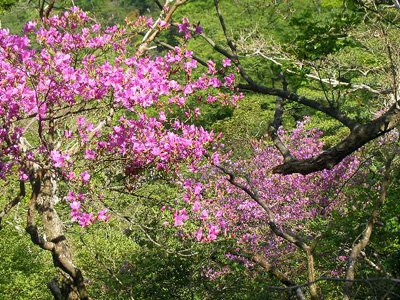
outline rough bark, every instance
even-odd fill
[[[61,299],[70,300],[82,299],[83,300],[89,300],[81,271],[72,263],[72,256],[65,236],[63,230],[63,225],[54,207],[56,196],[52,187],[50,177],[52,173],[46,173],[43,169],[38,172],[31,175],[32,194],[29,206],[27,225],[26,231],[30,234],[32,242],[44,249],[52,252],[53,262],[54,266],[59,268],[62,271],[63,279],[58,291],[55,284],[51,282],[48,285],[55,298],[59,297],[59,290],[61,293]],[[35,211],[37,211],[41,220],[45,235],[44,237],[40,234],[35,222]]]
[[[313,250],[309,246],[306,251],[305,250],[307,260],[308,280],[310,283],[310,291],[311,299],[315,300],[319,299],[317,285],[315,281],[316,280],[315,273]]]
[[[384,115],[363,125],[356,126],[346,138],[335,146],[325,151],[321,154],[315,157],[309,159],[289,161],[274,168],[275,173],[285,174],[300,173],[304,175],[325,169],[331,169],[349,155],[356,151],[367,143],[381,136],[395,128],[399,124],[400,118],[400,111],[394,104]]]

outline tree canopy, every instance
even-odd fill
[[[354,299],[367,298],[392,299],[399,296],[399,210],[397,194],[400,108],[399,3],[395,1],[252,1],[184,0],[150,1],[52,1],[0,3],[0,19],[12,29],[0,28],[0,175],[5,194],[0,199],[1,270],[6,276],[0,282],[0,298],[87,299],[280,299],[283,295],[290,299]],[[26,21],[22,31],[16,27],[15,18]]]

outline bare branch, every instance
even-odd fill
[[[355,276],[355,269],[358,258],[360,254],[365,248],[368,244],[375,224],[380,214],[380,209],[386,199],[388,190],[390,185],[391,169],[391,164],[394,158],[394,154],[391,158],[389,158],[385,165],[384,177],[383,180],[379,198],[375,206],[376,206],[370,218],[369,219],[360,239],[352,248],[350,255],[348,259],[348,263],[346,273],[346,281],[344,289],[344,300],[349,300],[351,297],[351,291],[352,281]]]
[[[335,146],[315,157],[303,160],[291,160],[288,154],[284,149],[283,145],[276,141],[278,148],[285,158],[285,162],[281,165],[274,168],[274,173],[289,174],[296,173],[307,174],[325,169],[331,169],[343,159],[370,141],[387,133],[400,123],[400,107],[396,107],[396,103],[382,116],[376,120],[372,120],[364,124],[360,124],[332,105],[326,105],[317,101],[287,91],[264,86],[254,81],[247,73],[244,68],[240,63],[236,54],[235,55],[236,48],[232,43],[227,33],[226,26],[218,7],[218,1],[215,1],[220,22],[229,46],[234,54],[230,53],[203,33],[200,36],[216,51],[233,61],[239,70],[241,76],[248,84],[238,84],[239,89],[256,92],[261,94],[277,96],[309,107],[322,112],[340,122],[351,131],[349,135]],[[392,93],[392,89],[385,91],[378,91],[362,84],[352,87],[355,88],[365,89],[374,93],[385,94]],[[329,79],[322,79],[318,76],[310,75],[310,78],[319,80],[325,83],[330,83],[333,85],[345,85],[342,82]]]
[[[154,0],[154,1],[161,11],[163,9],[163,5],[161,4],[159,0]]]
[[[400,1],[398,0],[393,0],[393,2],[396,7],[396,8],[400,10]]]
[[[360,254],[366,262],[376,270],[379,272],[381,272],[390,277],[393,277],[393,273],[392,275],[390,272],[388,272],[383,268],[379,266],[375,263],[369,259],[364,251],[361,251]]]
[[[214,4],[218,15],[223,32],[227,42],[227,44],[230,48],[232,52],[235,56],[237,59],[237,49],[235,45],[233,43],[228,33],[224,19],[219,8],[219,2],[218,0],[214,0]]]
[[[48,19],[53,8],[55,3],[55,0],[50,0],[50,1],[44,13],[44,17],[47,19]]]
[[[234,55],[230,54],[227,50],[223,48],[212,40],[212,39],[202,32],[202,33],[199,34],[212,48],[229,59],[234,60]],[[191,29],[189,30],[193,31],[195,30]]]
[[[269,273],[275,277],[283,284],[289,287],[295,286],[297,285],[286,276],[283,273],[276,269],[276,267],[270,264],[265,258],[260,255],[256,254],[257,255],[253,255],[252,260],[259,264]],[[306,299],[301,289],[301,287],[296,287],[298,288],[294,288],[296,295],[297,299],[301,300],[305,300]]]
[[[155,23],[153,27],[145,36],[141,44],[138,49],[139,56],[140,55],[144,53],[144,52],[148,47],[149,43],[151,43],[159,34],[162,30],[163,29],[159,26],[159,22],[164,14],[162,10],[160,17]],[[176,0],[174,4],[172,6],[168,11],[165,17],[163,18],[163,22],[168,23],[171,19],[172,16],[178,7],[183,4],[187,2],[189,0]],[[166,3],[171,2],[170,0]]]
[[[283,50],[279,43],[277,43],[272,40],[266,40],[256,27],[256,28],[247,34],[241,33],[238,42],[239,55],[242,55],[246,57],[256,57],[258,56],[263,58],[282,68],[285,73],[289,74],[300,75],[296,71],[285,67],[282,61],[290,62],[295,65],[300,69],[304,68],[304,63],[297,61],[295,57],[288,54]],[[302,75],[309,79],[315,80],[333,87],[337,87],[340,86],[348,88],[353,92],[357,90],[366,90],[374,94],[388,94],[393,93],[393,89],[379,90],[365,84],[359,84],[341,81],[335,78],[322,78],[317,74],[307,74]],[[359,72],[365,76],[373,70],[369,69],[365,71],[356,68],[356,69],[351,70]]]
[[[274,120],[269,126],[268,131],[268,133],[272,139],[274,144],[276,147],[280,152],[284,158],[285,163],[286,162],[294,160],[295,159],[291,156],[290,152],[284,144],[277,133],[277,132],[279,128],[282,124],[283,108],[283,98],[278,96],[276,100],[276,107],[275,111]],[[283,90],[286,91],[287,89],[287,85],[288,85],[285,79],[283,72],[281,72],[280,77],[280,79],[282,83]]]
[[[265,87],[254,82],[247,84],[239,84],[238,87],[243,90],[247,90],[267,95],[273,95],[281,97],[297,103],[302,104],[314,109],[322,112],[326,114],[340,122],[351,130],[359,124],[352,119],[348,117],[344,113],[337,109],[323,104],[317,101],[304,97],[298,95],[290,92],[274,88]]]
[[[327,106],[317,101],[304,97],[302,97],[294,93],[289,92],[286,90],[281,90],[279,89],[266,87],[255,82],[247,73],[244,68],[240,63],[237,56],[231,54],[226,50],[217,44],[209,37],[203,33],[199,35],[215,50],[226,57],[232,60],[237,66],[242,77],[248,84],[238,84],[239,89],[251,91],[267,95],[272,95],[308,106],[309,107],[322,112],[326,114],[340,122],[351,130],[355,127],[358,123],[336,108],[329,106]]]
[[[304,97],[302,97],[294,93],[289,92],[286,90],[281,90],[279,89],[266,87],[255,82],[247,73],[243,67],[238,60],[236,56],[231,54],[226,50],[217,44],[209,37],[203,33],[201,33],[200,36],[211,45],[212,48],[221,54],[230,59],[236,64],[243,79],[247,80],[247,84],[238,84],[239,89],[244,90],[251,91],[267,95],[272,95],[308,106],[309,107],[322,112],[326,114],[340,122],[351,130],[357,125],[357,122],[348,117],[342,112],[336,108],[325,105],[317,101]]]

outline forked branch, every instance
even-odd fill
[[[281,272],[274,266],[268,262],[265,258],[260,255],[256,254],[257,255],[253,255],[252,260],[260,265],[270,274],[275,277],[283,284],[288,287],[295,286],[296,286],[296,283],[289,279],[286,275]],[[296,294],[297,299],[301,300],[305,300],[306,299],[300,287],[297,287],[294,289]]]
[[[283,99],[301,104],[323,113],[338,121],[346,127],[350,129],[350,134],[336,145],[328,149],[319,155],[308,159],[297,160],[291,158],[290,154],[285,149],[284,145],[278,141],[272,130],[270,132],[271,136],[275,142],[275,144],[284,157],[284,163],[274,168],[273,172],[283,174],[301,173],[305,175],[325,169],[331,169],[349,155],[354,152],[367,143],[387,133],[397,126],[400,122],[400,108],[397,102],[391,107],[380,117],[365,123],[361,123],[349,117],[337,107],[304,97],[283,89],[278,89],[265,86],[252,79],[240,62],[236,52],[236,48],[229,35],[227,29],[224,19],[219,8],[218,1],[214,1],[216,7],[218,16],[230,51],[219,45],[209,37],[203,33],[199,35],[216,51],[233,61],[238,69],[241,76],[246,82],[245,84],[239,84],[238,88],[243,91],[250,91],[261,94],[277,96]],[[283,111],[279,107],[278,102],[278,110]]]
[[[291,232],[286,231],[277,224],[273,213],[267,205],[260,198],[256,189],[251,185],[250,180],[247,180],[249,187],[237,182],[235,174],[231,171],[224,167],[220,165],[216,165],[217,169],[218,169],[230,177],[228,180],[230,183],[246,193],[249,197],[261,206],[266,212],[269,218],[268,225],[272,232],[276,235],[282,238],[288,242],[296,246],[300,249],[306,254],[307,264],[308,278],[310,282],[315,282],[315,272],[313,251],[314,251],[316,244],[315,242],[311,247],[299,236]],[[310,289],[311,299],[318,299],[318,295],[317,288],[316,284],[311,284]],[[316,239],[320,239],[319,235]]]
[[[160,22],[164,22],[165,24],[169,23],[172,17],[172,16],[179,6],[187,2],[189,0],[176,0],[174,4],[172,6],[168,11],[164,18],[164,11],[161,12],[160,17],[155,23],[153,27],[148,31],[144,37],[142,42],[138,49],[139,56],[140,55],[144,53],[144,52],[148,47],[149,43],[151,43],[160,33],[163,29],[160,23]],[[166,1],[168,2],[166,3],[170,2],[172,1]]]

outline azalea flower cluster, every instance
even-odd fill
[[[192,38],[191,33],[193,30],[194,34],[201,34],[203,30],[203,28],[198,25],[200,24],[194,25],[196,24],[191,25],[189,20],[188,19],[184,17],[183,19],[182,17],[182,23],[178,23],[175,25],[179,28],[179,32],[183,32],[184,33],[184,37],[185,39],[189,39]],[[191,32],[191,28],[193,29]]]
[[[100,198],[93,181],[96,176],[93,170],[110,169],[110,162],[114,162],[114,169],[123,168],[126,176],[136,176],[140,169],[153,167],[168,172],[178,172],[180,164],[187,163],[194,166],[207,150],[208,146],[219,139],[213,133],[185,122],[199,116],[199,108],[189,108],[188,99],[209,102],[219,102],[225,105],[235,105],[242,96],[235,91],[235,74],[228,74],[225,79],[216,77],[214,72],[199,72],[192,52],[182,47],[177,47],[163,56],[153,58],[129,55],[127,48],[129,32],[136,24],[125,27],[114,26],[105,28],[92,22],[86,13],[75,7],[69,11],[46,19],[41,26],[32,21],[25,24],[23,36],[11,35],[8,29],[0,29],[0,177],[4,180],[12,180],[14,167],[18,168],[21,180],[29,180],[33,170],[43,169],[51,173],[57,182],[66,185],[68,195],[81,195],[85,197],[65,197],[71,203],[72,219],[84,227],[95,221],[109,219],[104,209],[96,213],[83,213],[83,208],[92,210],[89,199]],[[151,26],[151,21],[142,19],[136,26]],[[179,111],[185,116],[185,120],[178,119]]]
[[[86,227],[93,223],[97,220],[102,221],[107,221],[111,216],[112,215],[108,214],[107,215],[108,211],[107,209],[99,211],[96,216],[92,213],[81,212],[81,202],[78,200],[84,200],[85,196],[81,194],[80,195],[76,195],[76,194],[72,192],[68,192],[68,194],[66,197],[71,203],[70,202],[71,213],[70,213],[72,218],[71,221],[73,222],[77,221],[80,226],[82,227]]]
[[[328,218],[331,211],[336,210],[340,211],[347,197],[341,193],[344,184],[355,184],[364,178],[365,174],[359,171],[360,163],[358,154],[348,157],[331,170],[325,170],[307,175],[296,174],[288,175],[273,174],[272,169],[277,165],[282,163],[282,157],[273,145],[260,141],[253,142],[254,156],[250,159],[233,162],[226,157],[220,158],[216,153],[210,157],[210,163],[199,170],[197,178],[189,179],[182,179],[181,184],[186,192],[182,198],[187,208],[179,210],[174,214],[174,225],[184,232],[187,219],[198,224],[198,230],[186,233],[195,240],[201,242],[209,242],[219,238],[232,240],[238,249],[244,248],[245,253],[262,253],[271,261],[279,262],[284,265],[286,259],[295,251],[296,247],[274,234],[269,227],[269,222],[274,222],[277,226],[294,233],[303,235],[308,238],[308,222],[316,218]],[[323,150],[323,143],[319,138],[323,133],[316,129],[307,129],[309,118],[307,117],[290,132],[280,129],[278,133],[282,140],[296,158],[305,159],[320,154]],[[223,162],[225,167],[237,175],[235,181],[257,194],[259,198],[268,208],[269,212],[265,210],[241,189],[231,184],[229,176],[216,167]],[[228,256],[243,259],[235,253]]]

